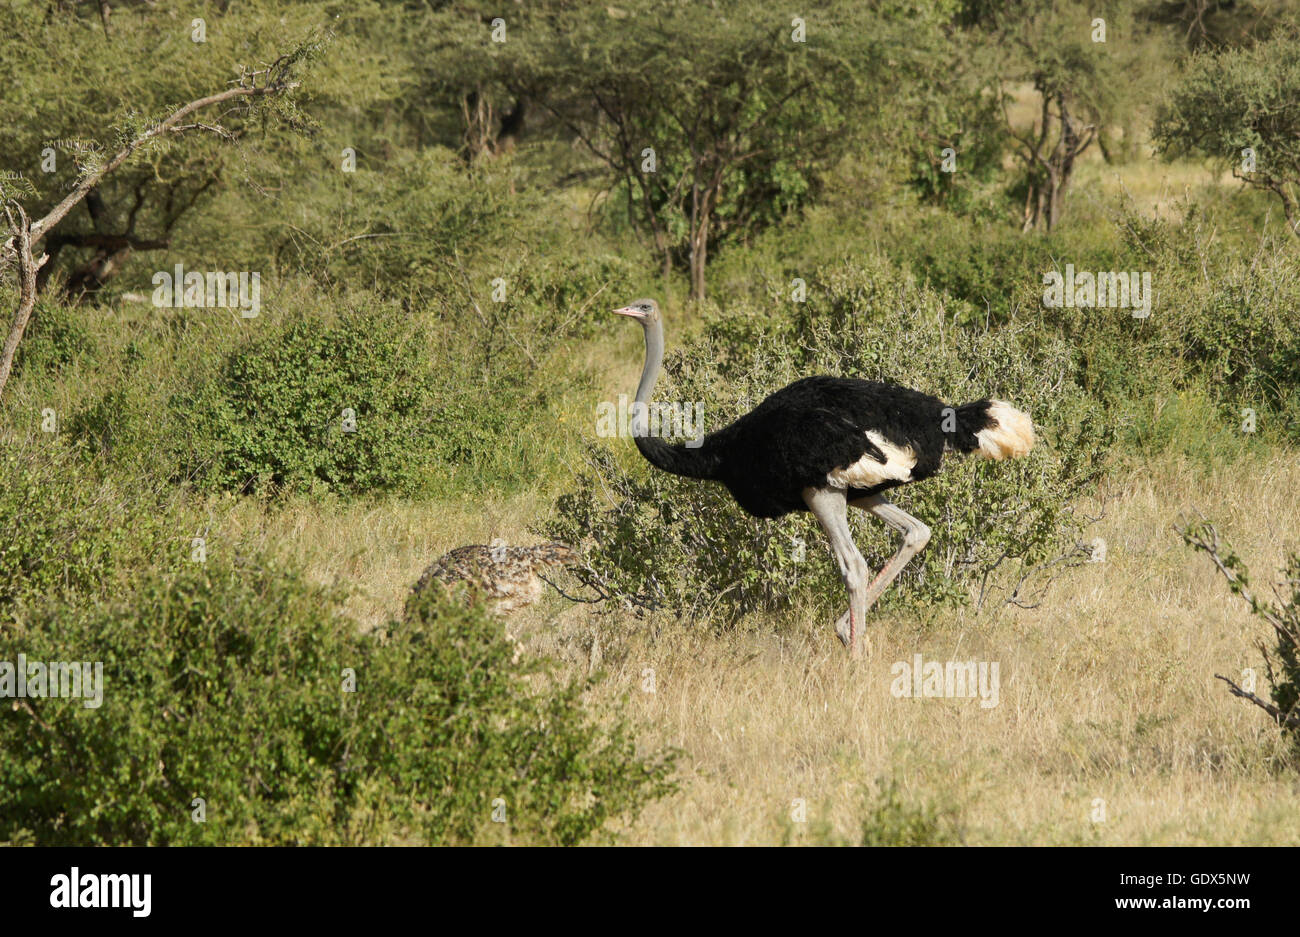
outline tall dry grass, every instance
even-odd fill
[[[869,797],[892,780],[905,802],[936,807],[952,819],[950,841],[983,844],[1235,844],[1300,842],[1300,774],[1259,711],[1230,697],[1213,675],[1261,667],[1254,641],[1265,633],[1171,528],[1182,513],[1199,507],[1232,542],[1259,578],[1276,570],[1285,544],[1300,527],[1300,458],[1292,454],[1245,459],[1218,470],[1173,460],[1128,470],[1102,494],[1094,534],[1107,542],[1107,560],[1073,569],[1052,583],[1040,606],[878,613],[868,629],[872,644],[860,663],[849,662],[826,622],[805,617],[746,621],[730,628],[568,602],[554,594],[508,623],[537,652],[557,657],[573,670],[603,673],[592,693],[616,701],[644,724],[645,744],[675,746],[683,752],[680,793],[651,807],[623,837],[632,844],[756,844],[857,841]],[[353,611],[365,628],[399,613],[407,589],[424,565],[451,546],[498,537],[523,543],[544,499],[522,497],[489,504],[292,505],[265,514],[249,502],[227,517],[228,533],[277,547],[305,562],[318,580],[354,583]],[[973,700],[894,698],[890,665],[920,653],[926,661],[981,660],[1000,664],[999,703],[990,709]],[[806,823],[790,820],[796,800],[804,802]]]

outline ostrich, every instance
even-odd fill
[[[930,538],[930,527],[883,498],[883,491],[936,474],[944,452],[973,453],[995,460],[1026,455],[1036,442],[1030,416],[999,400],[984,399],[953,408],[933,396],[894,384],[828,376],[807,376],[773,393],[750,412],[692,446],[672,445],[648,434],[648,403],[661,366],[664,346],[661,312],[653,299],[639,299],[613,312],[637,320],[645,330],[646,358],[632,408],[631,431],[640,452],[655,468],[680,476],[721,482],[744,511],[758,518],[777,518],[796,511],[810,510],[826,534],[849,597],[849,608],[836,623],[835,632],[853,656],[857,656],[857,635],[871,606]],[[868,511],[903,536],[900,548],[872,580],[866,562],[852,540],[847,518],[848,505]]]
[[[510,547],[499,540],[489,545],[474,545],[459,547],[445,554],[426,569],[412,590],[412,597],[422,594],[436,581],[449,585],[458,582],[467,582],[471,588],[491,601],[491,610],[498,616],[532,604],[540,598],[543,590],[539,572],[547,566],[568,566],[578,562],[577,553],[566,544],[555,542],[525,547]]]

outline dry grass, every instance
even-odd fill
[[[646,745],[673,745],[683,751],[680,794],[652,806],[624,836],[632,844],[750,844],[857,839],[866,797],[880,779],[895,779],[906,799],[951,807],[966,843],[1293,843],[1300,839],[1300,778],[1262,714],[1229,696],[1213,676],[1260,664],[1253,643],[1263,630],[1170,528],[1180,513],[1196,505],[1215,521],[1262,581],[1277,568],[1286,538],[1300,526],[1300,457],[1288,455],[1214,472],[1172,463],[1137,472],[1110,493],[1096,533],[1108,542],[1107,562],[1080,567],[1054,583],[1041,607],[881,614],[870,628],[872,648],[860,663],[847,661],[827,622],[798,619],[747,622],[723,632],[703,625],[572,604],[554,594],[513,620],[536,649],[584,672],[594,664],[605,674],[594,693],[643,723]],[[357,584],[353,610],[366,628],[399,611],[408,587],[426,563],[451,546],[500,536],[521,543],[547,500],[522,498],[486,507],[446,504],[290,507],[267,515],[246,504],[229,517],[236,536],[256,535],[306,562],[316,578]],[[890,666],[917,654],[928,660],[996,660],[1000,667],[1000,704],[986,710],[975,700],[895,699]],[[806,801],[808,824],[788,822],[796,798]],[[1090,819],[1097,798],[1105,800],[1105,822]]]

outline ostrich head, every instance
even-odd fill
[[[661,366],[664,346],[663,327],[658,305],[654,299],[644,298],[614,310],[615,314],[626,316],[639,322],[645,331],[646,359],[636,393],[635,402],[643,405],[640,413],[633,415],[632,435],[638,439],[638,446],[645,446],[641,439],[647,435],[645,405],[649,400]]]
[[[559,541],[553,541],[533,548],[534,557],[543,564],[555,566],[572,566],[578,564],[580,560],[579,553],[572,547]]]
[[[621,308],[614,310],[615,314],[627,316],[638,321],[645,327],[660,321],[660,314],[657,302],[653,299],[643,298],[634,301]]]

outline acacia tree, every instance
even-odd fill
[[[1192,49],[1213,49],[1249,44],[1266,38],[1282,21],[1285,6],[1263,0],[1149,0],[1141,9],[1142,16],[1150,21],[1171,27],[1182,42]]]
[[[1022,3],[994,3],[986,14],[992,48],[999,57],[997,93],[1002,104],[1005,129],[1024,168],[1025,196],[1021,228],[1054,230],[1064,216],[1065,200],[1079,157],[1099,139],[1143,53],[1145,37],[1138,37],[1126,0],[1112,0],[1087,10],[1055,0],[1026,0]],[[1008,107],[1011,97],[1009,85],[1028,84],[1034,93],[1036,116],[1029,127],[1016,127]]]
[[[689,269],[691,297],[704,298],[706,265],[712,246],[774,222],[815,194],[824,172],[851,147],[870,118],[864,94],[889,64],[877,48],[887,30],[854,5],[833,4],[802,20],[770,12],[765,4],[749,0],[702,7],[694,3],[639,0],[614,8],[602,3],[580,5],[550,19],[547,34],[532,36],[531,80],[541,90],[540,105],[606,167],[611,189],[623,202],[630,222],[650,234],[666,275],[677,262]]]
[[[1194,152],[1210,155],[1230,165],[1234,176],[1250,186],[1272,192],[1279,200],[1291,231],[1300,238],[1300,38],[1292,31],[1249,48],[1195,55],[1181,82],[1174,88],[1157,117],[1153,134],[1165,157]]]
[[[0,202],[4,202],[7,231],[0,235],[0,275],[16,268],[20,295],[0,357],[0,393],[4,389],[20,342],[30,321],[37,296],[54,266],[52,261],[65,247],[90,248],[94,254],[68,275],[66,289],[73,297],[99,288],[134,250],[167,247],[166,239],[136,236],[137,220],[150,194],[165,234],[213,181],[194,167],[203,161],[168,160],[173,141],[182,136],[211,139],[218,145],[235,139],[273,108],[292,125],[304,124],[287,94],[297,88],[299,67],[318,53],[327,41],[316,32],[267,64],[236,68],[237,78],[228,80],[230,60],[204,61],[205,70],[221,75],[213,89],[180,106],[169,105],[153,120],[140,107],[156,95],[171,97],[179,89],[171,84],[133,99],[140,77],[130,70],[129,45],[120,60],[95,59],[95,67],[115,70],[125,78],[115,87],[92,79],[93,93],[119,98],[110,110],[102,102],[60,110],[63,95],[7,98],[3,116],[16,130],[1,148],[8,164],[29,167],[61,151],[74,154],[71,178],[31,171],[0,177]],[[39,47],[46,56],[79,49],[85,33],[78,30],[74,11],[54,9],[49,16],[67,18],[52,28],[54,39]],[[40,18],[28,11],[8,10],[0,14],[7,45],[18,46],[30,41]],[[136,171],[127,190],[134,193],[129,208],[113,210],[107,188],[145,155],[152,157],[150,171]],[[58,230],[84,204],[93,226],[90,232]],[[68,124],[79,115],[87,119],[84,128]],[[134,20],[139,40],[146,30]],[[60,50],[59,37],[68,41],[67,50]],[[83,112],[86,106],[99,111],[92,116]],[[172,171],[160,179],[162,165]]]
[[[468,163],[513,151],[531,113],[536,114],[538,40],[554,36],[555,22],[568,0],[539,0],[528,5],[505,9],[489,0],[462,0],[442,5],[442,9],[403,7],[397,20],[403,33],[398,42],[407,48],[417,91],[406,108],[403,118],[419,128],[422,140],[458,149]]]
[[[15,197],[7,198],[8,239],[0,247],[0,270],[16,262],[20,284],[20,300],[0,357],[0,394],[6,385],[17,349],[30,319],[37,293],[37,271],[46,266],[52,255],[43,252],[38,257],[34,249],[74,208],[91,194],[104,178],[126,162],[131,155],[154,139],[195,129],[197,125],[184,123],[186,118],[214,105],[237,98],[281,94],[297,85],[281,76],[259,85],[252,78],[248,85],[226,90],[183,106],[153,127],[132,138],[109,160],[88,169],[73,191],[36,222],[31,222]],[[87,244],[98,244],[102,252],[99,257],[113,256],[119,257],[136,245],[129,235],[105,238],[101,241],[86,240]],[[277,73],[274,67],[260,74],[267,75]],[[106,273],[101,266],[97,275],[102,276]]]
[[[282,49],[296,50],[274,67],[281,70],[298,63],[313,45],[286,36],[267,42],[266,33],[306,35],[314,27],[314,11],[276,9],[256,2],[238,17],[228,17],[220,5],[194,7],[195,20],[180,20],[169,11],[144,8],[107,20],[102,11],[75,4],[0,6],[0,79],[10,91],[0,99],[0,158],[15,192],[21,191],[33,221],[33,245],[43,247],[50,259],[39,269],[37,286],[42,291],[54,276],[70,301],[96,292],[125,265],[133,252],[163,250],[185,215],[218,190],[232,147],[267,109],[250,107],[250,101],[275,101],[292,123],[297,119],[277,91],[262,95],[275,81],[271,73],[249,77],[258,59],[273,63]],[[211,98],[202,113],[164,132],[145,136],[152,121],[161,121],[184,103]],[[74,208],[59,215],[59,230],[44,230],[42,215],[68,199]],[[126,164],[98,172],[133,141],[140,141]],[[249,63],[242,77],[232,78],[232,66]],[[190,138],[185,147],[171,145],[181,134]],[[61,76],[58,83],[39,80],[50,73]],[[281,18],[298,19],[299,23],[281,25]],[[230,97],[212,98],[228,89]]]

